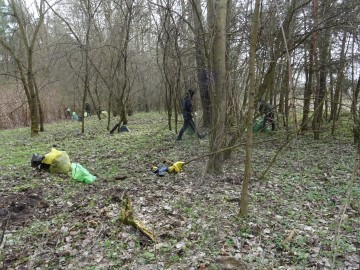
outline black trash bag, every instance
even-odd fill
[[[158,176],[162,177],[163,176],[168,172],[169,168],[169,167],[165,165],[160,167],[153,166],[151,169],[152,172]]]
[[[119,123],[117,124],[111,129],[110,134],[113,134],[117,129],[118,133],[123,132],[130,132],[130,129],[125,125],[120,125]]]
[[[36,154],[34,154],[31,159],[31,167],[35,168],[40,166],[41,162],[44,158],[44,156]]]
[[[50,167],[50,166],[51,165],[42,163],[42,161],[44,158],[44,156],[42,155],[34,154],[31,159],[31,167],[41,169],[39,170],[44,170],[48,171]]]
[[[130,130],[126,125],[122,125],[121,127],[120,125],[119,132],[130,132]]]

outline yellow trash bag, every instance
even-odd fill
[[[108,118],[108,114],[107,111],[101,111],[100,114],[100,119],[107,119]]]
[[[168,171],[170,173],[180,173],[178,172],[182,171],[183,166],[185,163],[186,162],[178,161],[173,164],[174,165],[169,166]]]
[[[52,148],[50,152],[45,155],[43,160],[41,161],[42,163],[50,165],[49,169],[50,173],[57,173],[61,174],[62,173],[66,173],[66,174],[71,170],[71,166],[70,159],[68,155],[65,151],[59,151],[54,148]]]
[[[185,162],[181,161],[177,161],[170,166],[166,165],[164,165],[158,168],[157,166],[153,166],[151,167],[151,171],[159,176],[163,176],[167,173],[171,173],[175,174],[180,172],[181,170],[182,172],[183,167],[185,164]]]

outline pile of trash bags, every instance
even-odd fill
[[[267,125],[266,124],[264,128],[264,121],[265,121],[264,117],[259,117],[255,119],[253,123],[252,130],[253,128],[253,132],[258,132],[262,131],[269,132],[271,131],[271,126]]]
[[[178,161],[170,165],[164,165],[157,167],[159,166],[153,166],[151,167],[151,171],[158,176],[162,177],[163,176],[167,173],[175,174],[181,172],[185,163],[185,162],[182,161]]]
[[[81,164],[77,163],[71,163],[68,154],[64,151],[60,151],[54,148],[52,148],[50,152],[44,155],[34,154],[31,159],[31,167],[35,168],[39,168],[41,170],[49,171],[50,173],[63,174],[67,174],[75,180],[89,184],[94,182],[96,180],[96,176],[93,175],[84,168]]]

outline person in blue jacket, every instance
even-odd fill
[[[184,122],[183,126],[180,131],[176,140],[177,141],[183,140],[182,139],[183,134],[188,127],[189,127],[195,132],[198,137],[198,138],[202,139],[204,135],[201,135],[197,132],[195,124],[193,120],[193,114],[192,97],[194,96],[195,92],[193,89],[189,89],[183,99],[182,104],[182,111]]]

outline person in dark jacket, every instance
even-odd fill
[[[261,100],[260,103],[259,107],[259,111],[262,116],[264,116],[263,126],[261,130],[265,130],[266,126],[271,123],[272,131],[276,130],[275,129],[274,110],[273,106],[269,103],[267,103],[263,100]]]
[[[195,91],[191,89],[189,90],[188,90],[182,102],[182,111],[184,122],[183,126],[180,131],[176,140],[179,141],[182,139],[183,134],[188,127],[189,127],[195,132],[198,137],[198,138],[202,139],[204,137],[197,132],[195,124],[193,120],[193,114],[192,97],[194,96],[195,92]]]
[[[90,117],[91,115],[91,107],[89,103],[85,103],[85,112],[87,113],[87,117]]]

